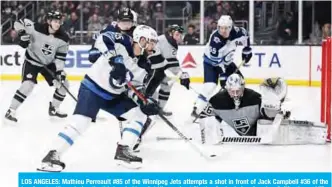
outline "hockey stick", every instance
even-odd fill
[[[60,84],[65,90],[72,98],[74,100],[77,102],[78,101],[77,99],[70,91],[64,84],[65,83],[63,83],[57,79],[57,78],[51,70],[45,66],[44,67],[44,68],[52,77],[54,79],[60,83]]]
[[[173,130],[186,142],[197,152],[203,157],[208,160],[212,157],[216,157],[216,155],[215,154],[209,155],[207,155],[200,150],[196,145],[191,142],[189,138],[188,138],[175,127],[159,110],[158,116]],[[133,91],[134,91],[137,96],[145,103],[147,103],[148,102],[144,95],[135,88],[131,83],[132,82],[127,82],[127,86]]]

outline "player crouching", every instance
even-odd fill
[[[225,142],[240,142],[245,143],[248,138],[258,137],[259,142],[265,144],[322,144],[326,142],[327,131],[325,125],[306,121],[290,120],[290,112],[282,110],[281,108],[287,93],[287,84],[282,78],[267,78],[260,86],[261,94],[255,91],[245,87],[244,79],[237,74],[232,74],[227,80],[225,90],[218,93],[209,100],[209,105],[203,112],[207,116],[200,120],[202,142],[205,142],[213,144]],[[240,138],[233,138],[235,137],[242,137]]]

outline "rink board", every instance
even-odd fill
[[[241,70],[245,77],[248,84],[259,84],[264,78],[277,76],[285,78],[290,85],[313,86],[320,86],[321,68],[321,47],[317,46],[253,46],[253,56],[248,66],[241,67]],[[20,80],[21,76],[22,62],[23,64],[25,50],[17,45],[11,45],[7,46],[0,46],[0,54],[1,58],[0,65],[0,80]],[[187,71],[191,76],[191,81],[197,83],[203,82],[203,53],[206,46],[180,46],[177,55],[183,71]],[[83,76],[91,65],[88,59],[88,51],[90,47],[89,45],[71,45],[67,55],[66,68],[69,80],[76,81],[81,80]],[[238,47],[235,53],[235,62],[240,65],[242,47]],[[42,80],[41,76],[38,80]]]

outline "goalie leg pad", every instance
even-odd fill
[[[327,129],[324,124],[306,121],[294,120],[282,120],[280,126],[276,131],[276,134],[271,141],[270,144],[290,145],[315,144],[325,144],[327,135]],[[257,135],[261,137],[267,136],[271,131],[273,129],[272,125],[272,121],[266,120],[258,120],[258,128]]]

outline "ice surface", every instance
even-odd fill
[[[249,146],[239,145],[224,145],[204,147],[209,151],[213,151],[219,155],[218,159],[211,161],[206,161],[195,152],[184,142],[179,140],[169,141],[156,141],[156,136],[163,136],[178,137],[163,121],[158,121],[151,131],[149,131],[142,145],[140,154],[144,160],[144,167],[139,171],[221,171],[225,172],[232,171],[331,171],[331,151],[330,144],[317,146],[312,145],[300,146],[265,146],[253,145]],[[19,122],[15,127],[1,124],[0,133],[0,186],[17,186],[17,180],[18,172],[29,171],[34,172],[36,168],[49,149],[58,132],[67,124],[70,120],[56,121],[50,120],[48,116],[48,104],[53,94],[53,89],[48,87],[45,82],[40,82],[33,92],[17,112]],[[67,165],[66,171],[99,171],[103,172],[114,171],[131,171],[116,166],[113,161],[116,143],[119,138],[119,128],[116,119],[106,113],[100,112],[101,120],[91,126],[87,132],[75,142],[74,146],[64,155],[63,160]],[[286,104],[293,108],[292,113],[296,119],[301,119],[319,121],[319,101],[320,97],[319,88],[295,87],[290,87]],[[191,112],[194,101],[197,95],[192,91],[188,91],[184,88],[176,84],[172,91],[171,97],[167,107],[175,113],[172,120],[185,133],[184,124]],[[13,81],[1,82],[0,93],[1,117],[3,117],[11,101],[12,97],[20,83]],[[68,95],[62,106],[62,110],[72,113],[75,103]],[[80,82],[72,82],[70,90],[76,95]],[[201,84],[193,85],[199,92]],[[256,90],[257,86],[250,86]]]

